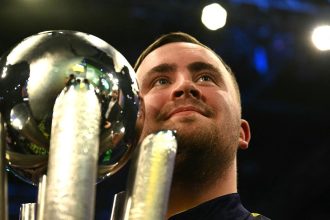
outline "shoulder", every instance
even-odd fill
[[[257,213],[251,213],[252,216],[254,220],[272,220],[268,218]]]

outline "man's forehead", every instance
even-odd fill
[[[200,45],[194,44],[195,43],[181,42],[173,42],[175,43],[170,43],[162,46],[154,50],[146,56],[145,60],[149,59],[153,57],[162,58],[171,58],[174,54],[178,54],[178,53],[182,54],[184,53],[187,55],[191,55],[212,56],[216,56],[210,50]]]
[[[187,62],[192,62],[201,61],[206,63],[210,63],[220,69],[225,71],[225,66],[219,58],[214,52],[207,48],[197,44],[185,42],[172,42],[174,43],[169,43],[158,48],[149,53],[141,63],[141,64],[137,70],[137,73],[140,74],[147,71],[155,66],[163,63],[167,63],[180,62],[180,63]]]

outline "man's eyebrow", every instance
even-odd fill
[[[156,66],[155,66],[148,71],[147,74],[148,75],[155,73],[165,73],[174,72],[177,68],[177,66],[175,64],[163,63],[161,64],[160,64]]]
[[[194,72],[196,72],[204,70],[209,70],[211,71],[220,73],[220,70],[211,64],[203,62],[194,62],[188,65],[188,67],[189,71]]]

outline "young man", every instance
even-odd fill
[[[146,49],[139,58],[135,66],[138,82],[140,87],[141,105],[137,126],[141,135],[140,140],[144,139],[148,134],[166,129],[177,130],[178,149],[170,195],[167,217],[171,220],[185,219],[190,220],[198,219],[209,220],[213,219],[224,220],[237,220],[268,219],[260,215],[251,213],[242,206],[237,189],[237,177],[236,154],[238,149],[247,149],[250,138],[250,130],[248,122],[241,118],[241,112],[240,95],[237,83],[233,74],[228,66],[210,49],[188,34],[178,32],[162,36]]]

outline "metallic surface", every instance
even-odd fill
[[[34,203],[24,203],[26,204],[22,204],[20,210],[20,218],[18,219],[23,220],[35,220],[36,214],[36,204]]]
[[[7,176],[5,170],[5,137],[4,122],[2,114],[0,112],[0,220],[7,220],[8,218],[8,206],[7,187]]]
[[[55,103],[52,124],[48,169],[46,185],[46,195],[43,215],[45,219],[68,220],[93,220],[94,214],[95,192],[97,172],[97,164],[99,149],[99,127],[101,115],[101,106],[97,97],[95,94],[93,86],[86,81],[82,82],[78,80],[73,79],[57,98]]]
[[[124,218],[126,220],[161,220],[165,219],[169,194],[173,171],[177,147],[177,143],[173,131],[161,131],[155,134],[151,134],[144,139],[136,154],[132,165],[128,183],[125,205]]]
[[[127,192],[123,191],[116,194],[115,194],[114,198],[113,203],[111,214],[110,220],[119,220],[123,219],[123,214],[125,202],[126,193]]]
[[[42,220],[44,219],[43,212],[44,214],[44,209],[46,194],[46,186],[47,176],[45,175],[43,175],[40,179],[38,187],[38,191],[37,208],[37,220]]]
[[[19,43],[1,57],[0,62],[0,108],[5,120],[6,138],[6,156],[8,163],[8,168],[17,176],[30,183],[37,185],[41,176],[46,173],[49,151],[49,147],[53,113],[53,107],[56,99],[68,82],[73,79],[87,80],[92,85],[101,105],[100,141],[98,160],[98,181],[100,181],[118,170],[125,164],[132,150],[136,117],[138,109],[138,100],[137,96],[138,90],[134,71],[125,58],[115,49],[104,41],[92,35],[74,31],[61,31],[47,31],[28,37]]]

